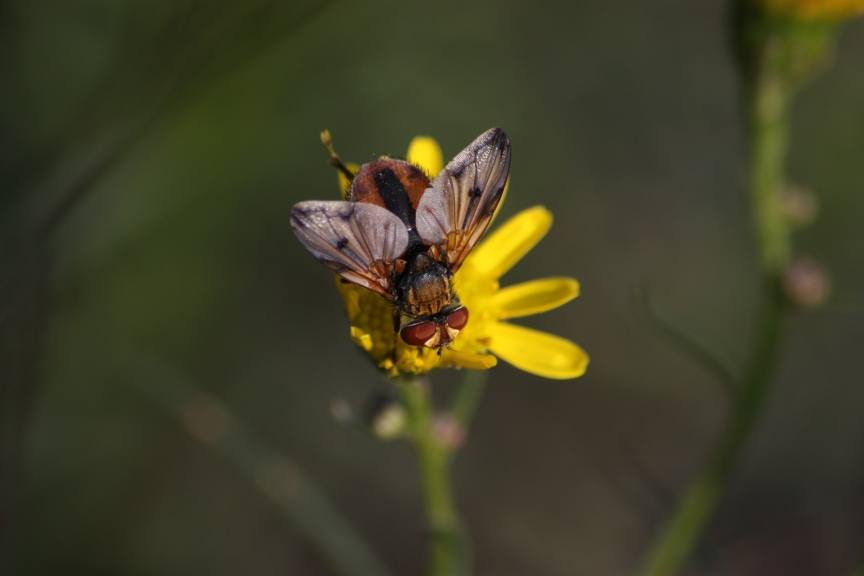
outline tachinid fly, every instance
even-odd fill
[[[447,348],[468,322],[468,310],[460,302],[452,286],[453,276],[489,225],[503,194],[510,167],[510,141],[504,130],[493,128],[484,133],[461,152],[432,180],[419,168],[405,161],[385,157],[362,166],[353,177],[344,201],[307,201],[296,204],[292,209],[291,226],[301,243],[322,263],[346,280],[379,293],[394,304],[394,328],[408,345]],[[331,149],[335,164],[346,174],[351,175]]]

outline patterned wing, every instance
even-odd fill
[[[436,246],[455,272],[488,227],[501,199],[509,172],[511,155],[509,138],[501,128],[493,128],[481,135],[449,163],[435,178],[419,202],[416,218],[418,234],[426,242]]]
[[[394,262],[406,252],[408,244],[408,231],[399,218],[384,208],[369,204],[344,201],[306,201],[294,205],[291,215],[291,226],[301,243],[322,263],[346,280],[374,291],[393,300]]]

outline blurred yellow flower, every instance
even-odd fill
[[[822,19],[837,20],[854,16],[858,14],[864,13],[864,0],[760,0],[763,5],[775,11],[786,13],[805,19]]]
[[[393,305],[376,293],[337,278],[337,285],[343,297],[351,327],[351,337],[388,376],[425,373],[436,367],[462,367],[472,369],[487,369],[497,364],[496,356],[525,371],[548,378],[569,379],[583,375],[588,363],[588,356],[581,348],[568,340],[546,333],[511,324],[506,320],[539,313],[559,307],[577,296],[579,292],[578,282],[571,278],[549,278],[531,281],[501,289],[498,280],[543,238],[551,226],[552,216],[545,208],[539,206],[521,212],[493,232],[474,249],[455,276],[454,285],[461,301],[470,312],[470,320],[450,349],[435,350],[407,345],[393,329]],[[443,168],[443,158],[436,140],[426,137],[417,137],[410,144],[407,159],[433,177]],[[348,179],[340,175],[340,185],[344,191]]]

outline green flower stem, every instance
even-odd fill
[[[788,109],[793,91],[781,74],[764,73],[749,89],[749,126],[752,161],[751,168],[751,201],[758,242],[758,246],[763,275],[768,282],[776,281],[788,263],[790,254],[789,226],[783,207],[782,191],[784,184],[784,164],[788,142]],[[769,298],[773,298],[774,294],[768,294]]]
[[[451,452],[435,433],[434,411],[429,392],[428,380],[424,376],[396,383],[408,413],[410,438],[419,462],[431,549],[430,576],[459,576],[467,574],[467,547],[454,501],[450,479]]]
[[[756,335],[748,369],[736,393],[724,428],[707,462],[687,491],[685,496],[647,558],[641,573],[645,576],[674,576],[682,571],[714,513],[739,462],[751,433],[762,412],[780,345],[787,309],[786,301],[781,291],[781,276],[790,256],[789,230],[782,207],[782,191],[788,134],[788,110],[794,90],[786,75],[767,58],[754,80],[745,87],[747,92],[752,175],[750,192],[764,292]]]
[[[707,524],[713,515],[739,460],[752,430],[761,414],[778,350],[785,316],[785,307],[781,299],[775,296],[767,298],[761,317],[758,339],[753,352],[753,362],[733,407],[724,429],[708,461],[699,475],[691,485],[671,520],[653,549],[641,573],[645,576],[673,576],[681,571],[698,543]]]
[[[460,426],[463,431],[467,431],[480,403],[484,394],[489,372],[488,370],[466,370],[458,391],[452,405],[451,414],[455,422]]]

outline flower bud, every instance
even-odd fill
[[[827,300],[831,290],[831,279],[826,269],[820,263],[808,258],[800,258],[788,266],[783,275],[782,283],[785,294],[792,303],[802,308],[814,308],[819,306]]]
[[[455,451],[459,449],[465,441],[466,435],[466,428],[449,414],[441,413],[436,415],[433,426],[434,433],[439,442],[445,446],[451,451]]]
[[[794,227],[799,228],[804,227],[812,223],[818,212],[818,201],[814,194],[809,190],[791,183],[787,183],[782,194],[782,207],[788,222]]]
[[[365,412],[365,422],[370,433],[381,440],[391,440],[401,437],[405,430],[407,422],[407,414],[401,402],[391,394],[379,392],[373,395],[367,404]]]

